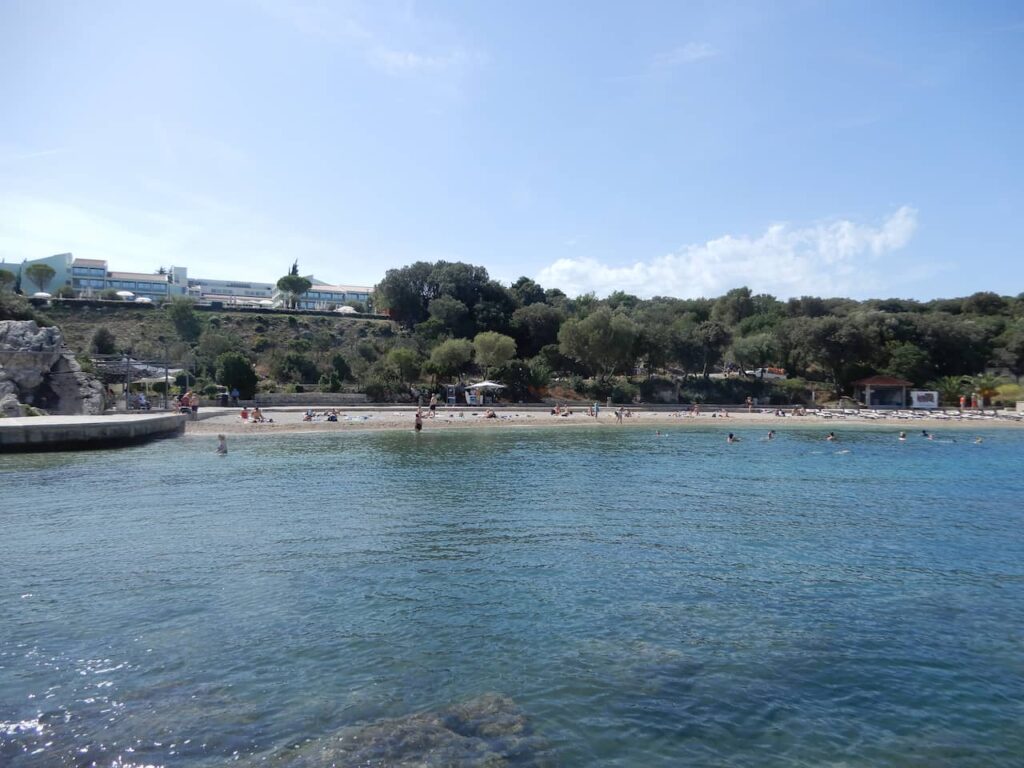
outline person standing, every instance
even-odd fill
[[[226,443],[226,438],[224,434],[218,434],[218,445],[216,451],[217,455],[226,455],[228,451]]]
[[[236,386],[231,390],[230,394],[232,405],[237,406],[239,402],[240,393]]]
[[[436,410],[438,402],[438,397],[436,392],[432,394],[429,403],[430,418],[436,418]]]
[[[423,427],[422,412],[418,407],[415,416],[414,428],[417,433],[421,431]]]

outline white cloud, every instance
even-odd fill
[[[441,73],[459,66],[466,62],[469,57],[461,51],[455,51],[441,55],[430,55],[420,54],[413,51],[384,48],[375,48],[369,54],[369,59],[374,66],[392,75]]]
[[[890,285],[892,270],[882,258],[908,244],[917,227],[917,210],[904,205],[877,226],[842,220],[795,228],[787,224],[774,224],[758,237],[726,235],[704,243],[685,246],[678,252],[626,266],[608,266],[590,257],[558,260],[538,273],[537,279],[542,285],[560,288],[572,296],[593,291],[601,296],[620,290],[646,297],[657,295],[684,297],[715,296],[742,285],[783,298],[802,295],[853,295]]]
[[[691,42],[655,56],[652,63],[655,69],[663,70],[672,69],[687,64],[719,55],[719,51],[709,43],[703,42]]]

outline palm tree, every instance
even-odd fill
[[[969,377],[965,377],[964,381],[970,387],[972,391],[977,393],[981,399],[981,406],[984,407],[988,405],[990,400],[998,394],[998,387],[1005,382],[1001,377],[994,374],[984,373]]]
[[[926,384],[931,389],[935,390],[939,393],[941,402],[948,404],[957,404],[960,396],[965,393],[965,381],[963,377],[953,376],[942,376]]]

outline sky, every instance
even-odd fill
[[[13,262],[60,253],[109,260],[111,269],[148,272],[178,264],[197,277],[275,282],[298,259],[301,272],[332,283],[374,285],[390,270],[421,260],[467,261],[507,284],[524,275],[568,293],[715,296],[742,285],[783,298],[800,295],[931,298],[991,290],[1014,296],[1024,291],[1024,8],[1020,2],[723,1],[357,2],[318,0],[184,0],[161,4],[129,0],[1,0],[0,28],[0,258]]]

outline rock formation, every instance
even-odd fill
[[[99,381],[84,373],[71,351],[66,347],[60,330],[55,327],[39,327],[35,321],[8,321],[0,321],[0,416],[22,416],[22,405],[29,405],[52,414],[100,414],[103,410],[103,388]]]

